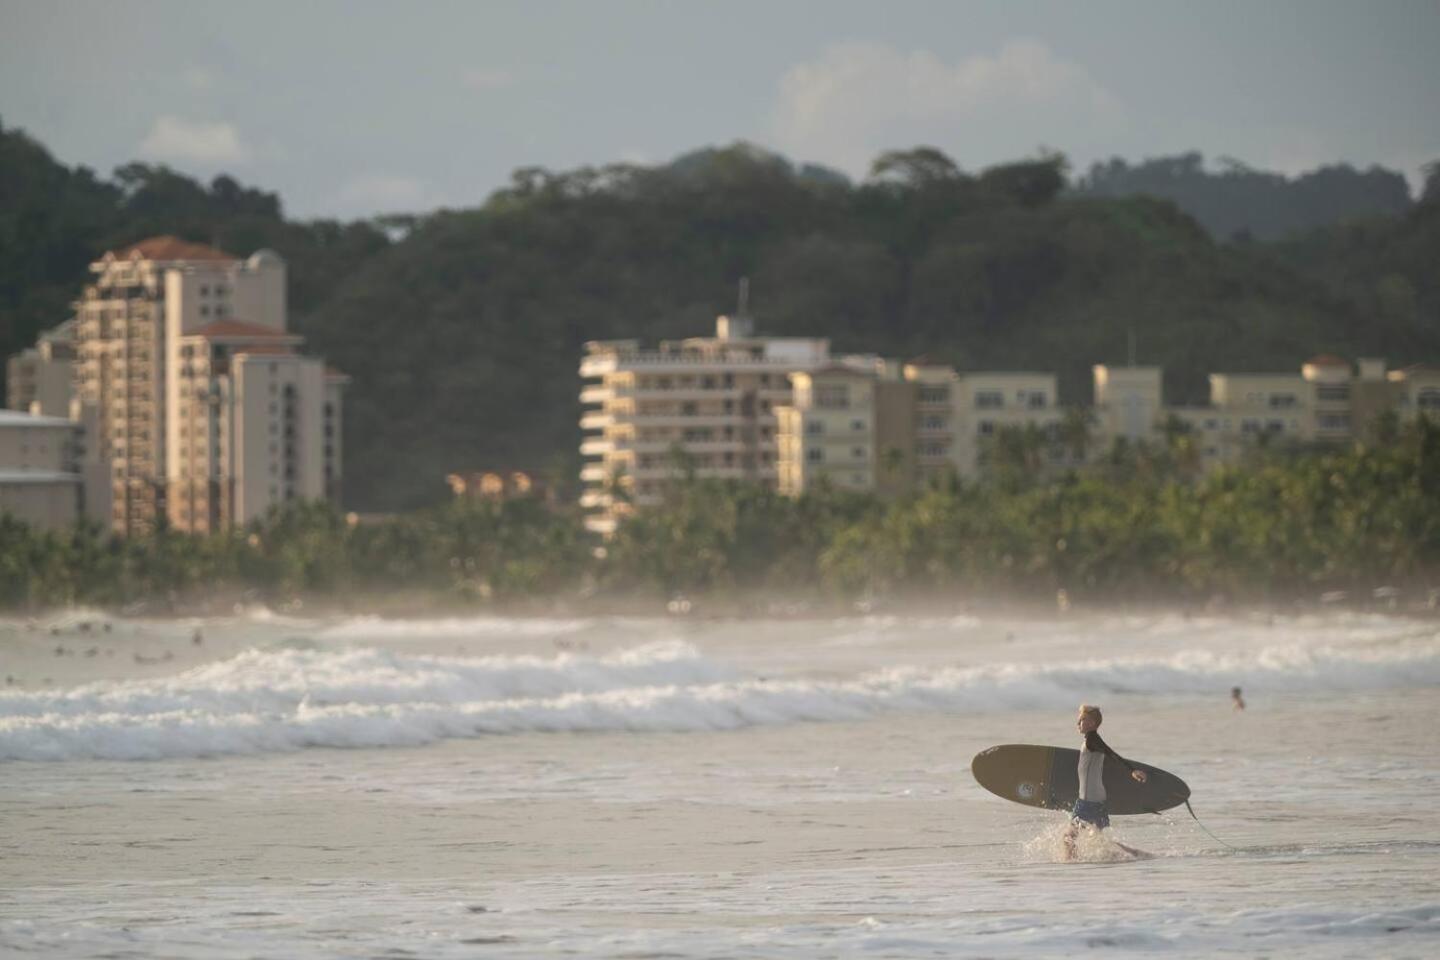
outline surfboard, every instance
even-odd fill
[[[1079,786],[1077,768],[1080,753],[1076,749],[1024,744],[1006,744],[989,748],[973,757],[971,768],[976,781],[987,790],[1007,800],[1029,806],[1067,811],[1073,807],[1078,797]],[[1185,803],[1191,790],[1178,776],[1147,764],[1131,760],[1133,766],[1146,772],[1148,780],[1143,784],[1135,781],[1123,766],[1108,758],[1102,773],[1110,815],[1132,815],[1154,813]]]

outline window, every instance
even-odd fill
[[[1288,409],[1296,406],[1298,402],[1297,397],[1292,394],[1271,394],[1269,398],[1269,406],[1273,409]]]
[[[1280,420],[1269,420],[1266,424],[1266,430],[1269,432],[1276,433],[1283,432],[1284,428],[1284,422]]]
[[[1260,432],[1261,425],[1259,420],[1251,419],[1245,419],[1241,421],[1241,432],[1244,434],[1251,434]]]
[[[974,396],[975,406],[980,409],[997,409],[1003,407],[1004,403],[1003,398],[1003,394],[999,391],[987,390],[985,391],[977,391]]]
[[[918,398],[919,402],[928,404],[947,403],[949,399],[949,388],[945,386],[923,385],[918,388]]]
[[[1325,414],[1318,417],[1318,426],[1322,430],[1344,431],[1350,429],[1350,419],[1348,415]]]
[[[805,424],[805,433],[808,435],[819,435],[823,433],[823,422],[817,421],[810,421]]]
[[[1031,391],[1025,401],[1025,405],[1031,409],[1042,409],[1046,407],[1047,403],[1047,399],[1046,394],[1042,391]]]
[[[1420,390],[1417,399],[1417,408],[1424,410],[1440,410],[1440,389],[1431,387]]]
[[[925,416],[922,420],[921,425],[922,429],[934,431],[945,429],[946,423],[943,417],[931,414]]]
[[[978,425],[978,434],[981,436],[992,436],[995,431],[995,424],[990,421],[980,421]]]
[[[865,421],[856,419],[858,420],[852,420],[851,425],[852,431],[863,431],[865,428]]]
[[[1332,402],[1345,401],[1349,399],[1350,389],[1348,384],[1331,384],[1316,386],[1316,399],[1323,402]]]
[[[823,461],[823,450],[818,447],[811,447],[807,449],[806,456],[807,461],[811,463],[819,463]]]
[[[852,459],[859,459],[863,460],[866,456],[864,448],[860,447],[852,447]]]
[[[818,384],[815,391],[815,405],[820,408],[831,409],[844,409],[849,407],[848,386],[841,384]]]

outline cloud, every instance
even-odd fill
[[[166,114],[156,119],[150,131],[139,146],[140,153],[147,158],[184,163],[192,163],[210,166],[246,164],[251,158],[252,152],[233,125],[220,122],[189,121]]]
[[[405,212],[420,212],[427,203],[428,192],[424,183],[418,178],[377,174],[363,174],[349,178],[341,186],[337,200],[347,209],[362,214]]]
[[[214,70],[202,65],[192,65],[182,70],[182,79],[186,87],[193,91],[202,93],[210,91],[216,86],[217,76]]]
[[[1107,143],[1127,127],[1122,103],[1079,64],[1058,57],[1042,42],[1018,38],[1005,43],[997,52],[949,62],[926,50],[905,52],[881,43],[851,42],[830,47],[818,59],[794,66],[781,77],[770,128],[777,146],[792,157],[838,165],[857,177],[865,175],[872,160],[885,150],[924,144],[941,147],[963,164],[985,164],[1031,154],[1042,144],[1104,151]]]
[[[486,92],[506,88],[514,85],[515,77],[510,71],[501,69],[465,68],[460,71],[460,84],[471,91]]]

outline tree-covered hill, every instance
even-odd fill
[[[1206,170],[1203,156],[1196,151],[1175,156],[1154,158],[1132,165],[1118,158],[1094,165],[1075,185],[1076,192],[1089,196],[1112,197],[1146,195],[1171,201],[1194,217],[1217,239],[1248,237],[1264,240],[1277,240],[1320,227],[1377,216],[1401,215],[1412,205],[1408,185],[1401,173],[1375,166],[1363,171],[1343,164],[1331,165],[1292,178],[1252,168],[1231,159],[1222,160],[1218,170]]]
[[[58,165],[21,132],[4,131],[0,149],[0,349],[9,354],[63,318],[91,257],[110,246],[156,233],[174,233],[244,253],[262,245],[276,248],[291,264],[293,321],[315,352],[353,376],[346,414],[346,505],[363,510],[408,507],[439,497],[447,471],[509,465],[573,474],[578,447],[577,362],[586,339],[707,335],[717,314],[731,308],[737,278],[748,275],[760,331],[769,334],[829,336],[837,350],[932,356],[962,367],[1056,370],[1068,401],[1088,399],[1090,364],[1124,361],[1127,332],[1134,329],[1141,362],[1164,364],[1172,400],[1199,400],[1210,370],[1289,370],[1314,352],[1388,356],[1393,362],[1440,359],[1436,203],[1276,245],[1253,242],[1220,243],[1170,202],[1145,197],[1101,198],[1068,191],[1063,159],[1046,156],[968,174],[931,148],[892,152],[876,160],[875,175],[859,185],[822,168],[802,167],[748,145],[697,152],[658,168],[621,165],[559,173],[523,168],[481,207],[376,223],[286,222],[277,198],[219,177],[207,187],[162,168],[126,166],[110,182]]]

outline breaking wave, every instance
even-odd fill
[[[1440,685],[1440,650],[1431,642],[1374,648],[1274,646],[1243,654],[1185,653],[1163,658],[1110,658],[1060,664],[1003,663],[978,666],[892,667],[840,679],[758,677],[706,657],[689,643],[671,642],[644,645],[608,655],[453,657],[409,655],[375,649],[258,649],[166,678],[99,682],[60,691],[0,693],[0,760],[155,759],[351,747],[414,746],[445,739],[509,733],[568,731],[706,731],[810,721],[856,720],[897,711],[965,713],[1007,709],[1065,709],[1084,697],[1109,693],[1210,695],[1242,680],[1248,689],[1275,693],[1349,691]]]

